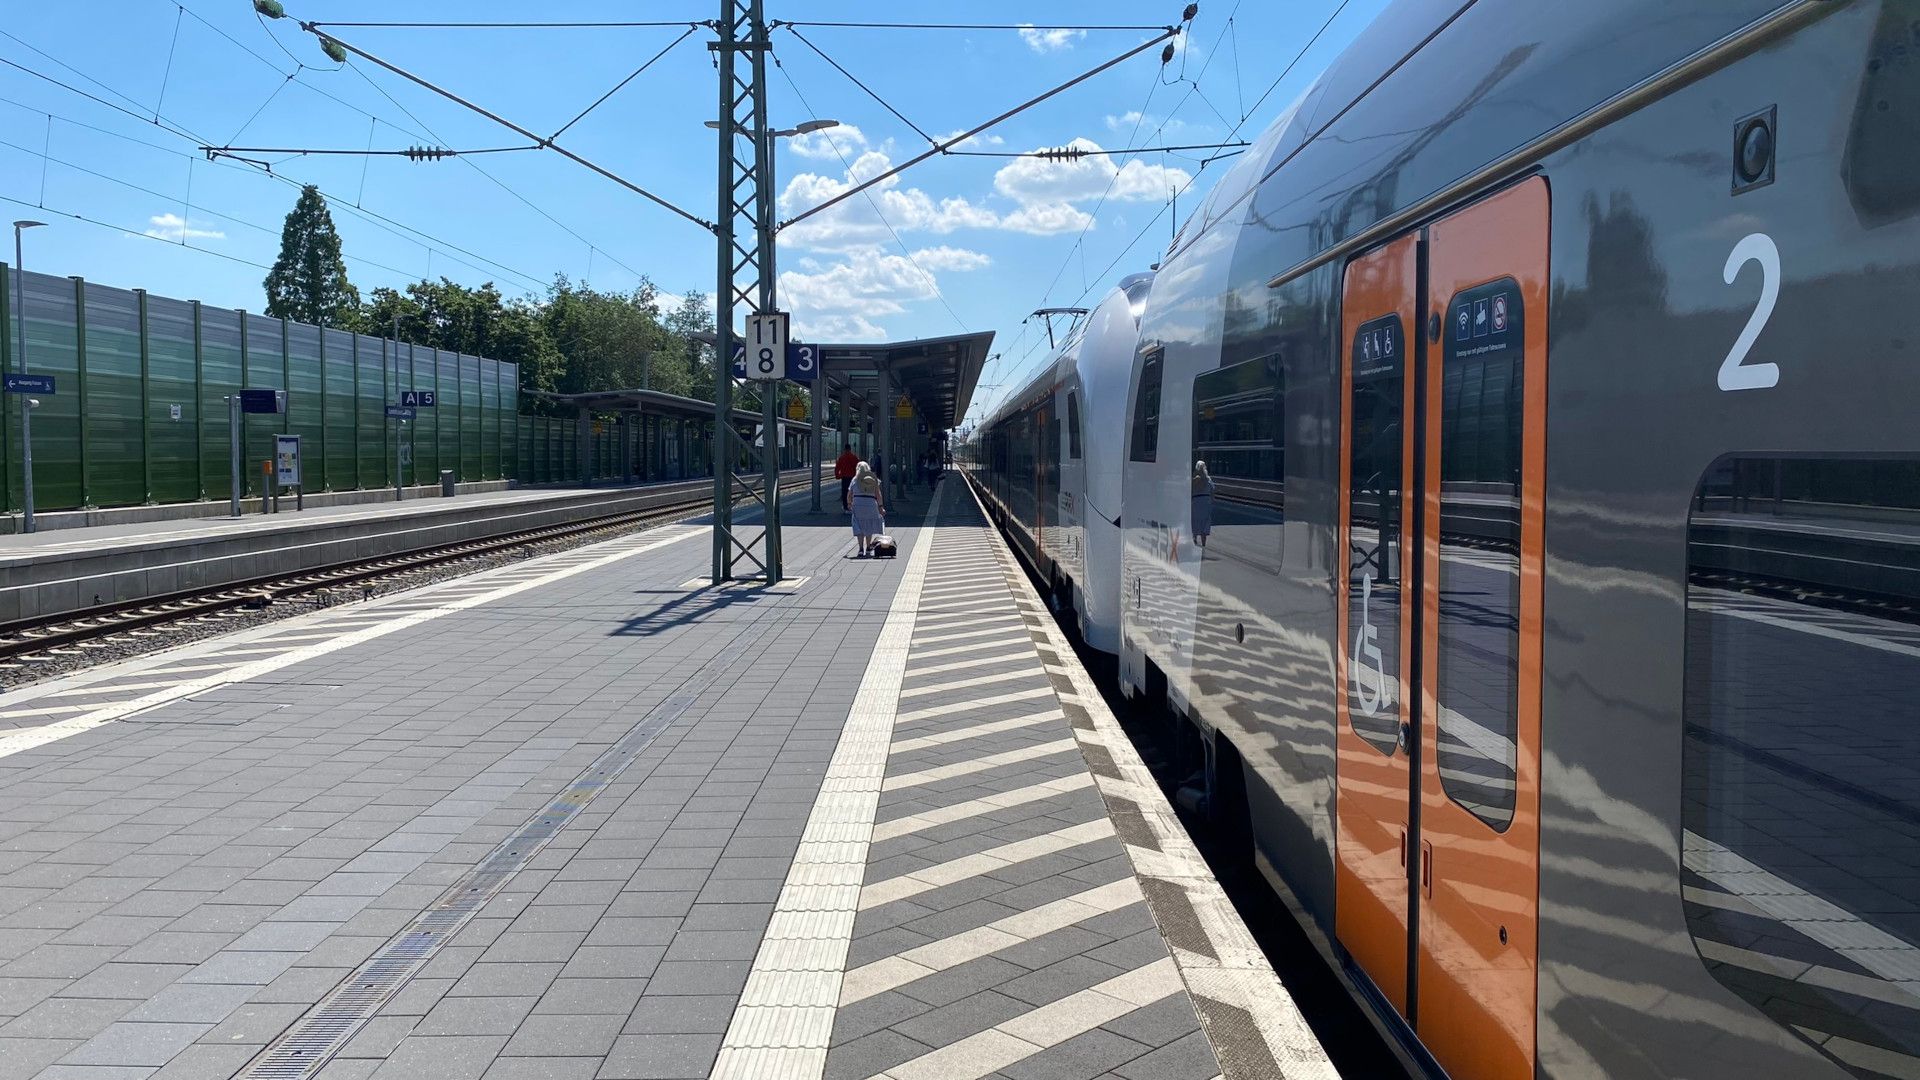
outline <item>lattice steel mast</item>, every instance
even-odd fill
[[[773,148],[766,108],[765,58],[769,48],[762,0],[722,0],[715,51],[719,69],[718,181],[715,394],[713,582],[718,585],[734,578],[738,560],[747,560],[770,585],[782,577],[778,486],[781,443],[777,413],[778,383],[761,382],[760,500],[765,517],[761,535],[745,541],[736,534],[732,511],[734,482],[753,492],[751,479],[733,475],[741,440],[733,427],[731,366],[737,315],[775,312],[774,191],[769,179]],[[738,61],[743,55],[748,69],[743,78]]]

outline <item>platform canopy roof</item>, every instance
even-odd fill
[[[576,393],[523,391],[524,396],[539,398],[569,407],[581,408],[591,412],[623,412],[636,411],[656,415],[666,415],[697,419],[712,419],[714,408],[713,402],[647,389],[636,388]],[[743,425],[758,424],[761,419],[760,412],[736,408],[733,412],[737,422]],[[783,413],[782,420],[790,429],[811,430],[809,422],[789,419]]]
[[[991,348],[994,331],[875,344],[818,344],[819,354],[831,396],[842,386],[850,386],[856,395],[879,395],[879,373],[883,365],[890,372],[903,393],[914,402],[917,415],[926,420],[931,431],[951,430],[965,414]],[[713,334],[696,334],[694,338],[712,346]]]
[[[880,344],[827,344],[819,346],[822,366],[830,381],[848,383],[857,389],[877,383],[879,369],[888,370],[903,393],[913,402],[917,413],[933,431],[951,430],[965,414],[994,340],[994,331],[973,333]]]

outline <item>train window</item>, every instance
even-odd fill
[[[1690,932],[1703,962],[1718,981],[1856,1076],[1920,1075],[1920,728],[1914,724],[1912,693],[1920,672],[1920,460],[1740,457],[1716,463],[1697,488],[1689,524],[1683,729],[1682,892]]]
[[[1457,294],[1449,303],[1442,358],[1439,608],[1436,630],[1438,770],[1446,794],[1496,831],[1505,831],[1514,814],[1519,704],[1520,441],[1523,419],[1521,346],[1523,319],[1517,282],[1507,277]]]
[[[1155,462],[1157,457],[1164,349],[1156,349],[1147,354],[1143,362],[1136,395],[1131,438],[1130,460],[1138,462]]]
[[[1212,492],[1193,499],[1190,522],[1192,534],[1209,536],[1208,546],[1217,556],[1249,569],[1278,574],[1281,566],[1284,513],[1284,419],[1285,371],[1278,353],[1236,363],[1198,376],[1193,383],[1191,407],[1191,462],[1204,463],[1212,482]]]
[[[1349,720],[1355,734],[1384,754],[1393,755],[1399,742],[1398,674],[1402,669],[1400,650],[1400,602],[1405,570],[1402,510],[1404,453],[1405,330],[1399,315],[1387,315],[1360,325],[1351,346],[1348,520],[1348,640],[1359,642],[1351,656]]]
[[[1070,392],[1067,398],[1068,454],[1070,459],[1077,460],[1082,459],[1081,428],[1080,411],[1076,393]]]
[[[1191,416],[1193,460],[1206,462],[1222,503],[1258,509],[1247,523],[1275,521],[1284,504],[1281,487],[1284,474],[1283,406],[1286,382],[1278,353],[1207,372],[1195,378]]]

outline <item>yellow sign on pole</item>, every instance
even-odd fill
[[[789,399],[787,404],[788,418],[794,420],[805,420],[807,416],[807,403],[799,398]]]
[[[911,419],[914,415],[913,407],[911,401],[903,398],[898,400],[896,404],[895,418],[900,419]]]

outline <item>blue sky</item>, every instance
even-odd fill
[[[431,276],[497,284],[507,295],[538,294],[557,271],[606,289],[630,289],[642,273],[671,293],[712,290],[714,245],[699,228],[551,152],[504,153],[442,162],[265,154],[278,178],[241,164],[205,161],[196,144],[330,148],[499,147],[520,142],[510,131],[359,60],[339,69],[290,20],[262,24],[246,0],[13,4],[0,34],[0,57],[121,107],[125,112],[0,63],[0,214],[54,223],[29,235],[28,268],[230,307],[261,308],[262,282],[299,182],[316,183],[331,197],[352,280],[363,292]],[[1034,159],[938,157],[781,235],[781,297],[804,337],[822,341],[892,340],[988,329],[1000,331],[988,385],[1009,382],[1044,353],[1044,330],[1020,323],[1037,306],[1078,304],[1157,257],[1176,223],[1166,204],[1176,190],[1183,216],[1228,165],[1203,150],[1049,163]],[[1152,49],[995,128],[973,148],[1003,152],[1064,145],[1117,148],[1253,139],[1385,3],[1350,0],[1285,80],[1278,77],[1340,1],[1209,2],[1165,70]],[[956,134],[1141,42],[1143,32],[854,29],[822,26],[799,31],[932,137]],[[552,132],[680,35],[682,28],[491,30],[342,28],[339,36],[534,130]],[[565,133],[561,144],[706,219],[715,216],[715,73],[700,29]],[[777,32],[769,88],[774,123],[832,117],[842,129],[783,142],[777,169],[784,217],[923,150],[927,142],[786,30]],[[1180,2],[925,5],[768,0],[770,20],[1162,24],[1178,18]],[[421,0],[285,0],[290,15],[321,22],[406,19],[705,20],[718,14],[710,1],[449,4]]]

